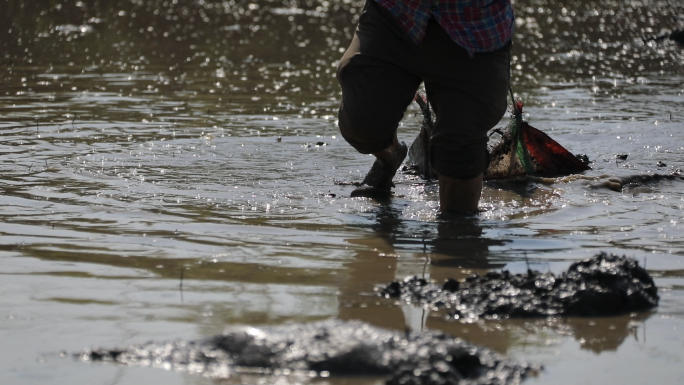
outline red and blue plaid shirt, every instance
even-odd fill
[[[428,21],[432,16],[457,44],[465,48],[472,55],[477,52],[491,52],[504,46],[512,39],[514,24],[514,13],[510,0],[374,0],[380,5],[389,11],[401,25],[415,43],[420,44],[425,34]]]

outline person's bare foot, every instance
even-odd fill
[[[370,197],[374,198],[383,197],[388,197],[391,193],[391,188],[394,187],[392,180],[394,176],[406,157],[408,152],[408,146],[403,142],[399,142],[396,138],[392,146],[378,153],[372,154],[377,158],[370,170],[362,182],[362,186],[352,191],[351,197]]]

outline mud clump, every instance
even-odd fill
[[[322,376],[378,375],[387,376],[386,385],[517,384],[527,376],[538,372],[540,367],[512,361],[488,349],[478,347],[440,332],[421,332],[403,333],[377,328],[359,321],[327,320],[308,324],[294,324],[264,328],[247,328],[229,329],[221,335],[197,341],[181,341],[139,344],[123,349],[94,349],[77,354],[82,361],[100,361],[131,365],[153,366],[199,374],[213,378],[226,378],[244,373],[259,373],[264,376],[304,373],[303,378]]]
[[[659,297],[654,282],[647,272],[633,259],[612,254],[600,253],[594,257],[572,264],[567,271],[558,276],[529,270],[526,274],[512,274],[507,271],[487,273],[483,276],[474,275],[461,282],[451,279],[441,286],[417,277],[408,277],[402,281],[389,283],[379,294],[387,298],[399,298],[405,302],[440,308],[448,308],[450,319],[491,319],[564,316],[610,316],[649,309],[658,305]]]
[[[621,192],[625,188],[631,188],[652,183],[659,182],[665,180],[682,180],[684,177],[679,169],[675,169],[670,174],[660,174],[656,173],[650,174],[642,174],[618,177],[611,177],[606,180],[597,183],[589,184],[593,188],[606,187],[614,191]]]

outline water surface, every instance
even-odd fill
[[[335,116],[341,95],[333,72],[351,37],[362,5],[361,1],[141,1],[95,2],[67,1],[38,4],[16,0],[0,0],[0,260],[0,339],[12,349],[0,350],[0,382],[11,384],[146,384],[208,384],[216,381],[161,370],[86,364],[74,361],[69,354],[94,346],[118,346],[151,340],[192,339],[219,333],[228,325],[270,325],[330,318],[360,319],[382,327],[443,330],[520,359],[543,364],[546,370],[530,384],[681,383],[684,316],[684,198],[681,179],[629,185],[620,192],[594,186],[609,177],[673,172],[684,167],[684,51],[669,39],[648,40],[684,27],[684,5],[676,0],[615,2],[518,0],[515,4],[517,19],[512,68],[515,92],[524,100],[527,120],[576,153],[587,153],[594,168],[581,178],[559,178],[552,184],[486,182],[479,217],[452,221],[437,220],[437,185],[398,174],[396,196],[388,203],[348,198],[352,187],[338,182],[360,182],[373,159],[356,153],[338,134]],[[636,257],[654,276],[661,293],[661,305],[652,312],[610,318],[454,323],[432,313],[376,297],[375,286],[410,274],[438,280],[505,268],[519,273],[529,268],[556,272],[601,250]],[[400,139],[412,142],[419,124],[418,109],[412,105],[399,130]],[[332,380],[319,378],[316,383],[381,383],[377,378]],[[259,383],[259,377],[229,378],[225,383]]]

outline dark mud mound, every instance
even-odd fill
[[[448,315],[455,319],[490,319],[561,316],[609,316],[644,310],[657,306],[659,299],[656,287],[651,277],[634,259],[602,253],[589,259],[572,264],[561,276],[529,270],[527,274],[511,274],[507,271],[487,273],[483,276],[474,275],[463,281],[449,280],[441,286],[416,277],[408,277],[403,281],[390,283],[380,293],[387,298],[400,298],[406,302],[451,309]]]
[[[402,333],[377,328],[358,321],[346,322],[335,319],[308,324],[296,324],[265,328],[244,328],[228,330],[222,335],[198,341],[182,341],[140,344],[123,349],[94,349],[77,355],[83,361],[104,361],[122,364],[151,366],[190,372],[216,378],[227,378],[241,371],[274,375],[302,372],[311,377],[312,371],[321,376],[380,375],[388,377],[387,384],[396,385],[480,384],[516,384],[540,368],[526,364],[513,362],[492,351],[469,344],[459,339],[438,332]]]

